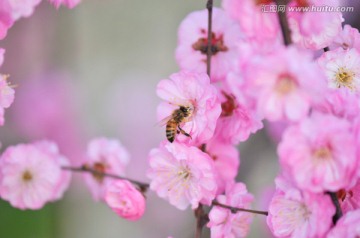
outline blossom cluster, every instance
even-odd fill
[[[208,12],[204,10],[190,13],[181,23],[178,30],[178,44],[174,55],[181,70],[160,81],[157,87],[157,95],[163,100],[157,108],[157,119],[165,126],[166,138],[159,147],[151,150],[149,157],[150,168],[148,175],[151,180],[150,188],[181,210],[190,205],[195,210],[200,204],[211,206],[208,226],[211,230],[211,237],[245,237],[252,218],[241,212],[235,214],[223,207],[215,206],[220,203],[237,208],[249,208],[252,198],[244,184],[235,181],[240,165],[239,153],[236,146],[261,129],[265,120],[272,131],[281,137],[277,149],[281,171],[275,181],[276,189],[269,206],[267,224],[275,237],[322,237],[328,234],[350,234],[346,237],[354,237],[357,231],[353,228],[352,211],[359,209],[360,159],[359,141],[360,103],[359,86],[360,78],[359,31],[349,25],[342,26],[343,18],[340,12],[288,12],[286,17],[291,33],[291,42],[283,42],[281,25],[277,13],[262,13],[263,5],[275,5],[274,1],[232,0],[222,0],[222,8],[213,8],[212,31],[208,34]],[[331,199],[338,200],[345,217],[334,228],[333,219],[336,209]],[[326,1],[307,1],[291,0],[288,5],[299,6],[321,5]],[[211,54],[211,71],[208,76],[209,66],[206,62]],[[330,2],[335,5],[340,4],[336,1]]]
[[[59,152],[57,145],[51,141],[38,141],[28,144],[22,144],[8,147],[1,156],[0,161],[0,197],[10,202],[12,206],[21,209],[40,209],[47,203],[61,199],[64,193],[69,186],[71,177],[71,170],[76,169],[89,173],[84,173],[84,179],[95,201],[103,201],[120,216],[129,220],[137,220],[142,216],[145,210],[145,198],[140,188],[135,186],[124,178],[120,176],[125,174],[125,168],[129,160],[129,155],[125,148],[116,139],[98,138],[89,142],[87,153],[84,159],[82,167],[78,168],[70,166],[69,160]],[[108,176],[109,174],[118,176],[115,179]]]

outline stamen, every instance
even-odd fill
[[[219,37],[216,36],[215,33],[212,32],[211,49],[211,51],[212,55],[216,55],[219,52],[224,52],[228,50],[228,48],[224,45],[223,36],[224,35],[219,35]],[[202,37],[204,38],[201,38],[196,42],[192,45],[192,48],[197,51],[199,51],[203,54],[206,55],[207,53],[208,45],[208,41],[207,37]],[[203,32],[205,31],[200,31]]]
[[[277,92],[282,95],[285,95],[289,93],[295,89],[297,85],[297,84],[293,77],[287,74],[284,74],[279,77],[275,87]]]
[[[22,178],[24,182],[29,182],[33,179],[33,175],[32,174],[29,170],[25,170],[23,173],[23,174]]]
[[[355,75],[356,74],[352,72],[344,67],[340,67],[335,77],[335,84],[336,84],[338,88],[343,87],[347,87],[352,90],[356,88],[355,87],[353,83]]]

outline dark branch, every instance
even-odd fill
[[[102,176],[111,178],[116,179],[126,180],[138,186],[142,192],[144,192],[148,189],[149,185],[149,184],[141,182],[131,179],[117,175],[102,172],[86,167],[87,166],[78,167],[62,166],[63,171],[64,170],[68,170],[74,172],[82,172],[91,173],[94,175]]]
[[[286,15],[286,7],[284,11],[277,11],[281,28],[282,33],[284,42],[286,46],[292,44],[291,33],[288,23]],[[287,3],[287,0],[275,0],[276,3],[279,9],[279,5],[283,5],[284,7]]]
[[[217,206],[228,209],[233,213],[240,212],[247,212],[257,214],[263,215],[267,216],[268,214],[268,212],[266,211],[261,211],[249,209],[240,208],[234,207],[219,203],[219,202],[214,200],[212,203],[212,205]]]
[[[204,212],[203,205],[201,204],[199,204],[199,207],[194,211],[196,219],[197,219],[196,229],[195,238],[201,238],[202,232],[202,230],[205,225],[205,224],[209,222],[208,214]]]
[[[333,221],[334,226],[343,214],[342,215],[342,211],[339,203],[339,201],[335,192],[329,192],[326,194],[329,194],[331,198],[332,202],[334,205],[336,209],[336,213],[334,215],[332,219]]]
[[[212,47],[212,14],[213,4],[213,0],[208,0],[207,3],[206,7],[208,11],[208,30],[207,53],[207,73],[210,78],[211,70],[211,65]]]

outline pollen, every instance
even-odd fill
[[[279,94],[284,95],[288,94],[295,89],[297,85],[295,80],[291,76],[287,75],[284,75],[280,76],[276,84],[276,90]]]
[[[24,182],[29,182],[33,179],[33,175],[32,174],[29,170],[25,170],[22,175],[22,178]]]
[[[330,152],[329,148],[325,147],[322,147],[318,149],[314,152],[314,156],[319,159],[327,159],[331,158],[331,150]]]
[[[342,87],[346,87],[353,90],[355,88],[354,83],[354,81],[355,73],[351,72],[351,71],[344,67],[340,67],[337,72],[335,76],[335,83],[338,88]]]

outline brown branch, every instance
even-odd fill
[[[206,60],[207,66],[207,73],[210,79],[211,69],[211,65],[212,47],[212,14],[213,4],[213,0],[208,0],[206,6],[206,7],[208,11],[208,34],[207,41],[208,39],[207,50],[207,62]]]
[[[149,186],[149,184],[141,182],[131,179],[121,176],[107,173],[98,171],[94,169],[92,169],[86,166],[76,167],[66,166],[62,166],[62,169],[74,172],[82,172],[91,173],[94,175],[107,177],[111,178],[116,179],[126,180],[138,186],[142,192],[146,192]]]
[[[248,209],[234,207],[219,203],[218,201],[214,200],[212,203],[212,205],[217,206],[228,209],[233,213],[240,212],[246,212],[250,213],[263,215],[267,216],[268,214],[268,212],[267,211],[263,211]]]
[[[330,197],[336,209],[336,213],[333,216],[332,221],[333,219],[333,221],[334,226],[341,217],[343,215],[342,212],[339,202],[339,201],[335,192],[327,192],[328,195],[330,195]]]
[[[284,11],[279,11],[279,5],[284,5],[286,6],[287,2],[287,0],[275,0],[275,2],[277,6],[278,11],[277,11],[279,19],[279,21],[283,37],[284,43],[287,46],[291,44],[292,44],[291,33],[288,23],[286,15],[286,7]]]
[[[201,238],[203,228],[205,225],[205,224],[209,222],[208,214],[204,212],[203,205],[201,204],[199,204],[198,208],[194,211],[196,219],[197,219],[196,228],[195,238]]]

